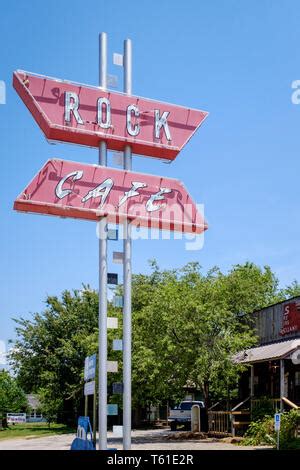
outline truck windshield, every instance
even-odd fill
[[[181,403],[179,408],[182,410],[191,410],[191,408],[193,404],[192,402],[188,403],[187,402],[185,403]]]
[[[191,410],[191,409],[193,405],[197,405],[201,408],[203,408],[203,402],[181,402],[179,406],[178,405],[178,409],[183,410]]]

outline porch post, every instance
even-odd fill
[[[250,379],[250,393],[251,399],[254,395],[254,365],[253,363],[250,367],[251,374]]]
[[[281,359],[280,362],[280,401],[280,411],[283,412],[284,406],[282,398],[284,397],[284,359]]]

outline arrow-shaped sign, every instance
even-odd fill
[[[134,225],[152,228],[191,233],[202,233],[207,227],[203,215],[199,213],[195,204],[180,181],[173,179],[88,164],[84,164],[56,159],[50,159],[42,168],[16,200],[14,204],[14,209],[25,212],[30,212],[91,220],[98,220],[105,215],[111,223],[119,223],[129,219]]]
[[[69,142],[94,147],[98,147],[101,140],[106,140],[108,149],[122,151],[126,144],[130,144],[134,153],[163,159],[174,160],[178,154],[207,116],[207,112],[143,98],[110,91],[105,91],[98,87],[89,86],[37,75],[22,71],[16,71],[13,77],[13,85],[19,95],[44,133],[48,140]]]

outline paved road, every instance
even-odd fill
[[[222,442],[217,442],[212,439],[204,440],[187,440],[183,441],[179,440],[167,440],[170,431],[164,430],[134,430],[132,433],[132,449],[135,450],[246,450],[253,450],[257,447],[250,447],[238,446]],[[71,434],[63,434],[65,435],[50,436],[38,438],[20,438],[0,440],[0,450],[68,450],[75,436]],[[122,440],[119,438],[114,438],[112,433],[108,433],[108,446],[112,448],[122,449]]]

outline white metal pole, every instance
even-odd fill
[[[124,224],[124,258],[123,271],[124,293],[123,320],[123,408],[123,450],[131,450],[131,333],[132,328],[131,323],[131,280],[132,276],[131,255],[131,239],[130,224],[126,221]],[[130,39],[125,39],[124,44],[123,66],[124,68],[124,92],[130,96],[132,93],[132,43]],[[126,145],[124,149],[124,170],[132,170],[132,151],[130,146]]]
[[[98,405],[99,409],[99,450],[107,450],[107,247],[106,228],[107,222],[105,218],[100,219],[99,232],[99,336],[98,340],[99,354],[99,401]],[[99,38],[99,86],[105,89],[107,86],[107,37],[106,33],[102,32]],[[107,146],[105,141],[101,141],[99,147],[99,165],[107,166]]]

